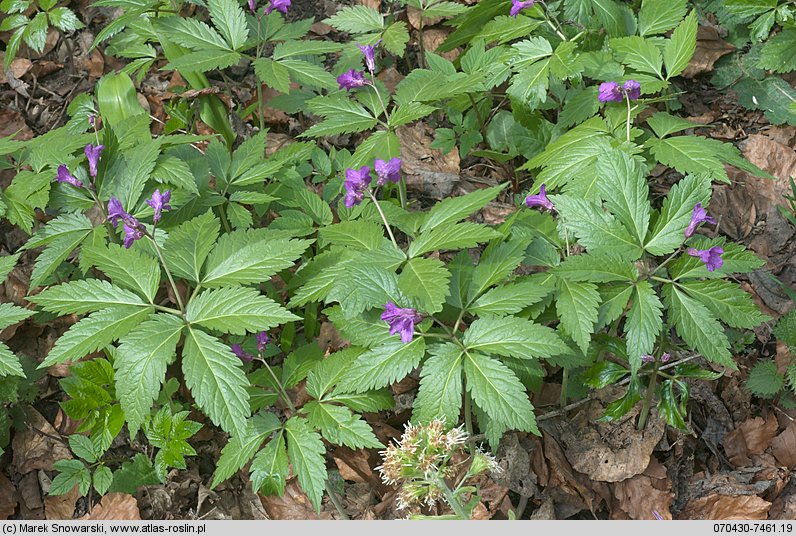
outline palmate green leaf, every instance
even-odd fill
[[[747,109],[763,111],[767,119],[773,124],[779,125],[787,122],[792,125],[796,125],[796,110],[791,106],[796,100],[796,90],[784,80],[776,76],[768,76],[761,80],[750,77],[743,77],[732,87],[738,96],[739,103]]]
[[[314,398],[318,400],[325,399],[326,394],[337,382],[357,357],[362,354],[365,350],[351,346],[329,355],[316,365],[307,375],[306,390]]]
[[[474,87],[479,87],[484,77],[483,73],[468,74],[459,72],[446,73],[438,71],[423,69],[415,69],[403,80],[398,84],[393,100],[399,105],[405,105],[411,102],[429,102],[452,98],[472,91]]]
[[[491,201],[505,188],[505,184],[483,189],[480,189],[462,196],[448,198],[436,204],[427,214],[420,229],[421,232],[452,222],[457,222],[475,213],[483,208]]]
[[[508,94],[516,99],[527,103],[531,108],[535,108],[542,104],[546,101],[550,74],[550,59],[544,59],[523,68],[512,78],[512,82],[508,89]]]
[[[58,217],[50,221],[25,243],[21,249],[25,251],[49,244],[60,238],[74,234],[80,234],[93,229],[93,226],[86,216],[81,213],[70,213]]]
[[[406,23],[403,21],[397,21],[389,25],[382,34],[382,46],[390,53],[400,57],[403,57],[407,44],[410,38],[408,29]]]
[[[7,256],[0,256],[0,283],[4,282],[8,275],[14,268],[21,254],[20,252],[16,254]]]
[[[796,29],[788,28],[766,41],[762,48],[757,64],[759,67],[779,73],[787,73],[796,70],[796,47],[793,46],[796,41]]]
[[[589,346],[594,327],[598,317],[597,313],[600,301],[600,296],[595,285],[591,283],[570,281],[563,279],[558,279],[557,284],[558,292],[556,298],[556,309],[562,325],[567,334],[568,333],[585,354]]]
[[[320,89],[333,90],[338,89],[338,85],[334,77],[330,73],[320,66],[314,64],[307,61],[295,59],[283,59],[278,62],[279,65],[287,69],[290,73],[293,79],[300,84],[305,85],[314,89]]]
[[[76,361],[88,354],[104,348],[128,333],[150,315],[153,311],[152,307],[122,306],[115,306],[94,313],[76,323],[59,338],[55,345],[38,368],[43,368],[70,360]]]
[[[408,253],[409,257],[416,257],[425,253],[438,250],[453,250],[474,247],[481,243],[502,236],[494,230],[484,225],[466,222],[439,226],[428,230],[422,233],[411,243]]]
[[[243,436],[234,435],[222,450],[212,479],[211,490],[232,476],[244,467],[255,455],[263,443],[281,424],[277,417],[271,413],[259,413],[250,418]],[[252,463],[252,473],[255,467]]]
[[[337,52],[343,47],[340,44],[330,41],[292,40],[293,41],[285,41],[276,45],[271,56],[273,60],[280,60],[285,58],[299,56],[316,55]]]
[[[247,390],[248,382],[240,367],[240,361],[231,351],[229,347],[223,344],[217,339],[199,330],[188,327],[182,359],[182,367],[186,383],[198,405],[210,418],[215,424],[233,435],[244,435],[246,428],[246,420],[250,415],[249,398]]]
[[[675,29],[664,47],[663,56],[667,72],[667,79],[670,79],[682,73],[688,65],[694,54],[696,48],[697,26],[697,16],[695,11],[692,11]]]
[[[180,318],[167,314],[157,314],[141,324],[121,339],[115,355],[114,366],[116,370],[116,391],[125,414],[131,436],[135,436],[138,430],[148,421],[154,400],[158,397],[162,384],[165,380],[167,366],[173,362],[176,356],[176,350],[184,323]]]
[[[382,310],[377,309],[352,317],[346,317],[340,306],[336,306],[323,311],[345,339],[353,344],[368,347],[375,347],[392,340],[397,340],[398,335],[389,335],[389,325],[380,318]]]
[[[653,131],[657,137],[662,138],[674,133],[704,125],[699,124],[662,112],[657,112],[647,119],[647,123]]]
[[[600,194],[608,209],[629,229],[639,245],[642,245],[647,232],[650,216],[649,189],[645,176],[645,170],[640,162],[619,149],[598,156],[596,169]]]
[[[160,284],[160,268],[157,260],[140,253],[134,249],[126,249],[117,244],[110,244],[106,246],[101,244],[85,245],[81,250],[81,262],[95,267],[110,277],[114,284],[133,291],[152,303]]]
[[[420,305],[418,309],[431,315],[441,311],[446,298],[450,293],[450,281],[451,275],[442,262],[437,259],[429,258],[413,258],[405,265],[397,281],[398,287],[408,298],[413,299]]]
[[[142,307],[146,305],[139,296],[130,291],[117,287],[106,281],[97,279],[88,279],[69,282],[48,288],[36,295],[28,297],[28,301],[38,304],[46,311],[62,315],[73,314],[84,314],[101,310],[116,305],[138,305]]]
[[[490,314],[499,315],[508,315],[517,313],[526,307],[537,303],[547,296],[553,289],[553,285],[544,283],[544,281],[554,279],[545,274],[538,274],[490,290],[482,295],[467,309],[470,313],[478,315]]]
[[[385,241],[383,225],[373,222],[361,220],[349,220],[327,226],[319,229],[319,235],[321,240],[320,245],[323,246],[328,243],[340,246],[345,246],[350,247],[356,250],[374,250],[379,248]]]
[[[678,284],[688,295],[700,302],[722,321],[732,327],[742,329],[751,329],[772,318],[761,313],[749,294],[730,281],[719,279],[700,281],[689,281]]]
[[[197,324],[209,329],[226,333],[242,335],[248,332],[257,332],[269,329],[281,324],[301,318],[291,313],[271,299],[261,294],[253,288],[241,287],[224,287],[203,292],[191,300],[186,309],[186,320],[193,324]]]
[[[326,449],[319,434],[312,429],[305,418],[299,417],[292,417],[285,425],[285,433],[287,440],[287,450],[291,464],[303,491],[307,494],[315,507],[316,511],[320,512],[321,502],[327,478],[327,471],[325,465],[325,455]]]
[[[335,94],[335,95],[316,97],[307,103],[312,112],[323,117],[324,121],[312,127],[303,133],[302,137],[314,137],[353,132],[359,132],[373,128],[377,123],[377,119],[364,107],[344,94]]]
[[[187,73],[203,72],[230,67],[239,63],[242,57],[240,53],[230,51],[203,50],[195,52],[189,52],[168,62],[166,69],[176,70]]]
[[[419,389],[413,404],[413,414],[412,423],[426,423],[439,418],[443,419],[448,427],[454,427],[459,421],[459,417],[462,404],[462,371],[464,355],[460,347],[452,343],[430,347],[428,351],[431,355],[423,364]]]
[[[605,254],[612,254],[628,260],[635,260],[639,258],[642,250],[637,241],[633,238],[625,227],[612,215],[593,202],[572,196],[558,195],[551,195],[550,199],[556,207],[568,230],[574,233],[580,243],[592,253]]]
[[[163,184],[168,184],[198,195],[198,188],[190,167],[186,161],[175,156],[161,154],[158,158],[156,165],[151,174],[154,179]]]
[[[208,257],[205,275],[201,286],[213,288],[238,284],[244,285],[255,284],[265,281],[278,272],[292,266],[312,241],[280,238],[273,239],[261,238],[257,234],[247,235],[239,232],[228,234],[221,238]]]
[[[373,389],[380,388],[401,380],[410,372],[419,365],[425,353],[425,343],[423,337],[417,337],[409,343],[398,341],[389,342],[375,348],[359,356],[339,381],[336,391],[360,393]]]
[[[628,313],[626,328],[627,355],[634,375],[642,365],[641,357],[652,353],[656,339],[662,329],[662,312],[663,306],[651,285],[648,281],[641,281],[636,284],[633,294],[631,307]]]
[[[631,282],[639,278],[638,271],[634,264],[615,255],[603,254],[582,253],[568,257],[558,265],[549,270],[559,278],[571,281],[586,281],[594,283],[622,281]]]
[[[349,6],[340,10],[334,15],[322,21],[341,31],[357,34],[381,31],[384,26],[384,16],[376,10],[372,8],[364,6]]]
[[[686,0],[643,0],[641,6],[638,17],[638,22],[639,34],[642,36],[661,34],[677,26],[686,14]]]
[[[511,316],[501,317],[489,315],[483,315],[472,323],[465,333],[462,341],[469,351],[497,354],[503,356],[523,359],[546,358],[569,352],[569,349],[553,330],[527,320]]]
[[[312,401],[305,405],[302,409],[307,412],[307,416],[310,426],[319,430],[325,439],[331,443],[355,449],[364,448],[383,448],[384,446],[375,436],[370,426],[358,415],[353,414],[347,407]]]
[[[763,398],[772,398],[784,387],[785,381],[785,377],[778,372],[776,363],[771,359],[758,361],[750,371],[744,386],[756,396]]]
[[[113,480],[113,472],[108,466],[98,466],[95,470],[92,476],[92,483],[95,490],[100,496],[104,495],[107,492],[111,485]]]
[[[281,429],[274,438],[261,450],[257,454],[251,464],[251,477],[253,489],[268,496],[283,496],[286,485],[286,480],[290,472],[284,433]]]
[[[50,242],[44,251],[38,256],[31,275],[30,288],[33,289],[42,285],[47,279],[85,239],[87,238],[91,231],[83,231],[71,233],[61,236]]]
[[[665,284],[662,291],[668,314],[669,323],[674,326],[679,336],[688,344],[696,349],[708,360],[734,370],[738,369],[729,350],[730,344],[720,324],[706,307],[696,300],[688,296],[681,290],[670,284]]]
[[[202,267],[208,255],[214,246],[220,231],[220,223],[211,210],[182,224],[170,232],[163,248],[163,253],[166,264],[174,276],[180,277],[196,283],[201,280]]]
[[[331,396],[327,397],[326,402],[337,402],[343,404],[355,412],[377,412],[392,409],[395,405],[395,400],[389,388],[384,388],[378,390],[368,391],[364,393],[338,393]]]
[[[336,280],[326,298],[327,303],[334,301],[340,302],[345,317],[349,318],[375,306],[383,306],[386,302],[391,300],[400,306],[404,305],[399,298],[397,277],[393,271],[374,263],[369,263],[363,259],[359,261],[353,261],[345,265],[344,269],[339,272],[340,277]]]
[[[615,38],[610,40],[610,46],[619,61],[637,71],[650,74],[656,78],[663,78],[662,71],[662,67],[663,59],[660,51],[653,41],[637,36]]]
[[[81,496],[85,496],[89,491],[91,483],[91,476],[88,470],[82,461],[78,460],[59,460],[53,465],[53,469],[58,472],[52,482],[49,494],[54,496],[63,495],[70,492],[77,485]]]
[[[204,22],[194,18],[172,17],[166,17],[158,20],[156,24],[159,29],[178,45],[194,50],[205,50],[209,49],[230,50],[230,46],[219,33]]]
[[[710,181],[705,176],[689,175],[672,187],[667,197],[664,201],[660,215],[654,223],[647,239],[644,247],[647,252],[654,255],[664,255],[672,253],[680,246],[685,238],[684,232],[690,221],[694,206],[699,202],[706,208],[711,192]]]
[[[496,359],[474,352],[468,352],[464,359],[464,370],[467,387],[474,401],[490,418],[507,427],[540,435],[531,403],[522,384],[513,372],[505,365]]]
[[[224,37],[232,50],[240,50],[243,46],[248,38],[248,28],[244,13],[237,1],[233,0],[208,0],[207,4],[210,14],[211,19]]]
[[[624,312],[634,289],[632,285],[611,285],[609,286],[602,286],[599,290],[601,297],[601,303],[598,312],[598,319],[596,329],[600,329],[620,318]]]

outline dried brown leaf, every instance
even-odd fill
[[[134,496],[123,493],[109,493],[102,498],[99,504],[95,505],[90,512],[83,516],[81,519],[86,520],[139,520],[141,519],[137,501]]]
[[[713,493],[704,497],[697,498],[689,502],[683,512],[684,519],[699,520],[760,520],[767,519],[768,512],[772,504],[755,495],[730,496]]]

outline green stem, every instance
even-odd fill
[[[472,404],[470,394],[467,390],[465,385],[464,392],[464,406],[465,428],[469,437],[473,436],[472,408]]]
[[[348,520],[350,519],[346,512],[340,499],[335,491],[331,488],[331,483],[327,480],[326,488],[327,494],[329,498],[339,515],[343,520]]]
[[[405,210],[407,206],[407,188],[405,180],[402,176],[398,184],[398,189],[399,197],[401,208]]]
[[[568,377],[568,369],[564,368],[562,371],[562,380],[560,396],[560,406],[562,409],[566,407],[567,401],[567,394],[568,382],[569,378]]]
[[[231,227],[228,221],[224,204],[220,204],[222,205],[219,205],[219,210],[221,218],[222,223],[226,232],[229,233],[231,232]]]
[[[435,482],[442,492],[445,499],[459,518],[463,520],[468,520],[471,518],[464,509],[461,504],[447,485],[444,480],[444,479],[438,476]]]
[[[653,273],[654,274],[656,273],[667,264],[675,257],[680,253],[682,249],[682,245],[659,265],[656,268]]]
[[[629,96],[625,95],[625,99],[627,104],[627,108],[626,131],[626,138],[629,143],[631,140],[631,105]]]
[[[674,281],[670,279],[658,277],[659,276],[650,276],[650,279],[661,282],[666,283],[673,283]]]
[[[265,359],[266,358],[261,358],[261,361],[265,366],[269,373],[271,377],[274,381],[279,391],[282,398],[291,411],[292,415],[296,413],[296,409],[292,401],[288,395],[281,382],[277,377]]]
[[[389,115],[385,104],[376,85],[375,77],[375,73],[371,71],[372,89],[376,94],[377,98],[381,105],[385,118],[385,119],[389,120]]]
[[[654,366],[653,372],[648,384],[646,394],[640,414],[637,429],[642,430],[644,429],[649,415],[657,381],[658,362],[656,359]]]
[[[173,314],[180,316],[182,315],[182,312],[176,309],[171,308],[162,306],[155,304],[154,307],[156,310]]]
[[[370,190],[367,190],[367,192],[374,204],[383,222],[389,236],[392,242],[396,247],[396,248],[400,249],[394,236],[386,217],[379,204],[378,201]]]
[[[152,235],[147,234],[152,243],[157,256],[160,262],[163,267],[173,291],[182,315],[184,313],[185,307],[173,277],[165,261],[155,238],[156,227],[154,225]]]

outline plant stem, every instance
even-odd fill
[[[640,414],[637,429],[642,430],[644,429],[649,415],[657,381],[658,362],[656,359],[653,371],[647,389],[646,394]]]
[[[375,74],[372,70],[370,73],[371,74],[372,86],[371,86],[377,97],[380,103],[386,120],[389,120],[389,115],[385,104],[376,85]]]
[[[400,249],[390,227],[385,215],[380,206],[377,199],[376,199],[371,190],[368,189],[367,191],[377,210],[383,222],[389,236],[392,242],[396,247]]]
[[[219,206],[219,210],[221,218],[222,223],[226,232],[229,233],[231,232],[231,227],[228,221],[224,204],[220,204]]]
[[[398,184],[398,188],[400,204],[402,209],[406,209],[407,205],[407,189],[406,185],[405,180],[402,176]]]
[[[340,499],[335,491],[331,488],[331,483],[327,480],[326,488],[329,498],[339,515],[343,520],[348,520],[350,519],[346,512]]]
[[[564,368],[562,371],[562,380],[560,396],[560,406],[562,409],[566,407],[567,399],[567,394],[566,396],[568,384],[569,377],[568,379],[568,369]]]
[[[153,225],[153,231],[151,235],[148,232],[147,235],[150,239],[160,262],[163,267],[171,286],[175,296],[175,298],[182,314],[184,313],[185,307],[175,282],[169,269],[165,261],[155,238],[156,227]]]
[[[625,99],[627,104],[627,108],[626,131],[626,138],[629,143],[631,140],[631,105],[629,96],[625,95]]]
[[[464,393],[464,408],[463,408],[465,420],[465,428],[469,437],[473,436],[472,410],[471,405],[471,399],[470,394],[467,390],[465,384]]]
[[[264,364],[269,373],[271,377],[274,381],[279,391],[282,398],[291,411],[292,415],[296,413],[296,409],[280,380],[277,377],[265,359],[261,357],[260,361]]]
[[[656,273],[676,256],[680,253],[682,249],[682,245],[659,265],[656,268],[653,273],[654,274]]]
[[[158,305],[154,305],[154,308],[159,311],[165,312],[177,315],[182,315],[182,312],[176,309],[171,308]]]
[[[447,485],[444,480],[444,479],[438,476],[436,479],[436,484],[441,490],[445,499],[459,518],[463,520],[468,520],[471,518],[464,509],[461,504]]]

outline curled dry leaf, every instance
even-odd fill
[[[401,154],[403,162],[402,169],[408,189],[412,190],[422,195],[436,199],[443,199],[449,196],[454,187],[460,180],[460,159],[457,149],[443,155],[440,150],[428,148],[433,141],[432,129],[423,123],[419,122],[412,125],[398,128],[396,132],[400,142]]]
[[[656,519],[653,512],[657,512],[665,519],[672,519],[670,508],[674,495],[671,482],[667,475],[665,467],[658,462],[656,458],[652,457],[646,470],[641,474],[617,483],[613,487],[614,495],[616,499],[616,506],[631,519],[638,520],[649,520]]]
[[[694,520],[760,520],[767,519],[768,513],[772,503],[764,500],[756,495],[729,496],[718,494],[711,494],[704,497],[696,498],[689,502],[684,510],[683,518]]]
[[[328,512],[322,511],[320,515],[317,514],[311,502],[305,493],[300,488],[296,479],[288,480],[283,496],[260,496],[260,499],[270,519],[275,520],[329,520],[333,519],[332,515]]]
[[[44,498],[44,508],[46,519],[51,520],[70,520],[73,518],[77,501],[81,497],[76,484],[70,491],[62,495],[55,495],[57,496],[47,495]]]
[[[12,444],[13,458],[12,463],[15,471],[22,474],[41,469],[50,470],[56,461],[73,458],[65,443],[58,440],[59,434],[42,415],[32,408],[28,408],[26,412],[28,428],[15,434]]]
[[[749,456],[762,454],[771,443],[777,431],[778,424],[775,416],[771,414],[767,419],[757,417],[747,420],[725,436],[724,445],[725,452],[731,463],[737,467],[749,466],[753,463]]]
[[[772,440],[771,444],[772,448],[772,452],[778,462],[783,465],[791,469],[796,468],[796,422],[791,422],[786,429]]]
[[[696,50],[689,64],[681,75],[687,78],[692,78],[700,74],[712,71],[715,63],[721,57],[734,51],[736,47],[720,38],[716,27],[711,26],[699,26],[697,36]]]
[[[83,516],[81,519],[86,520],[139,520],[141,519],[137,501],[134,496],[122,493],[109,493],[102,498],[99,504],[95,505],[90,512]]]

